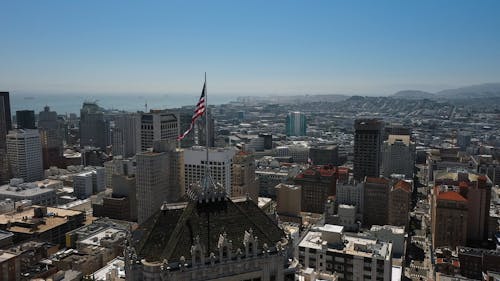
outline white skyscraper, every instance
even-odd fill
[[[137,152],[144,151],[153,147],[153,143],[157,141],[171,140],[175,141],[179,135],[179,120],[178,115],[164,110],[152,110],[148,113],[142,113],[139,117],[137,132],[137,143],[138,147]]]
[[[85,199],[89,197],[93,194],[101,192],[105,190],[105,182],[106,176],[104,167],[91,167],[93,168],[85,167],[86,171],[84,171],[74,176],[73,179],[74,196],[80,199]]]
[[[139,225],[145,221],[158,210],[166,199],[166,193],[168,182],[168,156],[166,152],[143,152],[137,154],[136,159],[137,163],[136,170],[136,188],[137,196],[138,218]]]
[[[7,153],[13,177],[21,178],[26,182],[31,182],[41,180],[43,179],[42,147],[39,132],[36,130],[12,130],[7,136]]]
[[[178,202],[183,193],[183,178],[182,154],[182,150],[175,148],[176,142],[170,141],[160,141],[155,143],[152,151],[141,152],[136,155],[136,178],[137,208],[138,222],[140,224],[147,220],[153,214],[158,211],[164,202],[170,203],[174,202]]]
[[[228,148],[224,149],[221,148],[217,149],[209,149],[209,164],[212,177],[214,181],[223,185],[228,195],[232,194],[231,190],[232,174],[232,160],[236,152],[234,149]],[[194,183],[201,180],[205,173],[206,151],[204,147],[192,147],[192,148],[184,150],[184,169],[185,189],[189,188],[190,184]]]

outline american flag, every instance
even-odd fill
[[[183,139],[187,135],[189,134],[194,127],[195,121],[205,113],[206,109],[205,102],[206,86],[206,82],[205,81],[203,88],[200,98],[197,104],[192,117],[190,126],[182,135],[178,136],[177,140],[179,141]]]

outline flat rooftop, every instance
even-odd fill
[[[327,245],[330,252],[336,252],[342,254],[348,254],[353,256],[370,257],[368,258],[380,257],[386,260],[391,258],[392,250],[392,244],[376,240],[377,239],[364,238],[347,236],[343,236],[344,246],[339,248],[329,247],[327,241],[322,239],[322,233],[318,231],[310,231],[299,244],[300,247],[310,248],[320,250],[323,245]]]
[[[108,280],[106,275],[115,269],[117,273],[117,277],[125,279],[125,276],[124,261],[122,257],[118,257],[112,260],[105,266],[92,274],[92,277],[96,280],[100,281],[101,280]]]
[[[105,239],[112,236],[117,233],[123,233],[124,238],[126,235],[126,231],[118,228],[109,227],[109,228],[103,230],[95,234],[90,236],[83,240],[78,243],[89,245],[101,246],[100,245],[101,240]]]
[[[41,194],[47,193],[54,192],[55,189],[51,188],[60,185],[62,188],[62,182],[58,180],[45,180],[41,181],[26,183],[20,183],[16,185],[6,184],[0,186],[0,196],[5,197],[11,196],[14,197],[24,197],[35,196]]]
[[[0,225],[5,225],[9,223],[13,223],[17,222],[22,223],[27,225],[23,226],[14,225],[9,228],[8,227],[8,231],[14,232],[25,233],[37,233],[46,231],[59,226],[67,222],[68,221],[67,217],[75,216],[81,214],[82,212],[51,207],[47,207],[47,215],[42,218],[34,218],[35,208],[42,206],[31,206],[26,208],[20,212],[13,212],[1,215],[0,216]],[[30,227],[30,224],[37,224],[37,227],[35,228]],[[45,223],[38,223],[42,221]]]

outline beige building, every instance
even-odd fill
[[[297,185],[293,185],[285,184],[281,183],[276,186],[277,204],[276,210],[279,216],[282,221],[296,221],[298,218],[300,221],[301,211],[301,187]]]
[[[258,179],[255,174],[255,162],[254,157],[251,153],[243,151],[239,151],[233,158],[232,181],[232,192],[231,196],[234,197],[240,196],[244,196],[248,195],[253,200],[257,200],[259,195],[259,186]]]
[[[183,193],[183,186],[179,183],[183,177],[182,168],[182,152],[175,148],[175,142],[156,142],[153,151],[143,152],[136,155],[137,164],[136,171],[137,213],[138,221],[140,224],[147,220],[155,211],[159,209],[164,202],[177,202]]]
[[[39,206],[33,206],[27,207],[22,210],[0,215],[0,228],[14,233],[14,243],[36,238],[42,241],[51,242],[57,244],[64,244],[65,240],[65,233],[83,225],[85,218],[85,213],[78,211],[69,210],[58,208]]]

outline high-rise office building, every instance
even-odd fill
[[[85,199],[89,197],[93,194],[96,194],[105,190],[105,171],[104,167],[94,167],[90,169],[86,168],[87,170],[77,174],[73,178],[74,196],[80,199]]]
[[[64,166],[63,151],[63,143],[62,126],[61,122],[57,118],[57,113],[54,111],[50,111],[50,109],[47,105],[39,114],[38,128],[40,133],[42,144],[43,159],[44,169],[47,169],[53,166],[61,167]]]
[[[300,112],[290,112],[286,117],[286,135],[289,136],[305,136],[306,134],[306,123],[307,123],[305,114],[304,114]]]
[[[253,200],[257,201],[259,193],[259,184],[255,172],[255,160],[254,155],[250,153],[245,151],[240,151],[234,156],[233,161],[232,192],[231,196],[244,196],[248,195]]]
[[[137,213],[139,225],[144,222],[159,209],[164,202],[177,202],[183,193],[182,186],[179,182],[183,179],[181,174],[183,170],[179,168],[182,163],[182,152],[175,148],[175,142],[161,141],[155,143],[152,151],[143,152],[136,154],[136,159],[137,163],[136,170]]]
[[[409,213],[411,210],[411,199],[412,187],[410,183],[402,180],[399,180],[392,186],[389,194],[388,211],[388,224],[395,226],[403,226],[408,229],[409,221]]]
[[[9,92],[0,92],[0,183],[7,183],[10,178],[10,171],[8,163],[7,151],[6,142],[6,136],[12,128],[11,120],[10,105]]]
[[[42,147],[39,132],[36,130],[24,130],[11,130],[7,136],[7,153],[13,177],[21,178],[26,182],[31,182],[41,180],[43,179]]]
[[[387,140],[382,144],[382,173],[385,177],[389,177],[393,174],[397,174],[404,175],[408,180],[413,178],[415,162],[415,151],[416,147],[414,142],[411,141],[409,135],[389,135]]]
[[[390,180],[383,178],[375,178],[367,177],[364,183],[364,189],[363,193],[364,197],[363,202],[363,225],[369,227],[373,225],[386,225],[388,221],[388,214],[389,210],[388,206],[390,190]]]
[[[231,148],[226,148],[224,149],[221,148],[217,149],[209,149],[209,166],[211,175],[214,181],[220,183],[224,187],[226,192],[228,195],[232,194],[232,180],[233,158],[235,154],[235,150]],[[206,154],[205,148],[201,147],[192,147],[192,148],[184,150],[184,171],[185,189],[187,190],[190,186],[190,185],[200,181],[205,174]]]
[[[116,117],[114,121],[114,127],[112,133],[112,148],[113,156],[121,155],[121,156],[126,158],[131,157],[135,155],[137,151],[137,128],[139,119],[137,114],[123,114]]]
[[[164,152],[143,152],[136,155],[137,164],[136,169],[136,188],[137,196],[138,218],[139,224],[143,223],[159,209],[161,205],[166,199],[167,180],[168,160],[168,155]]]
[[[137,152],[145,151],[153,147],[154,142],[159,141],[163,141],[176,140],[179,135],[179,119],[176,114],[165,110],[152,110],[148,113],[141,113],[139,117],[140,119],[138,123],[137,148]]]
[[[302,212],[323,213],[325,208],[325,204],[330,196],[335,196],[336,192],[337,171],[336,167],[330,166],[313,166],[294,177],[294,184],[301,186],[301,202]]]
[[[431,220],[432,242],[433,248],[444,246],[450,247],[453,249],[457,247],[466,245],[467,237],[468,214],[467,201],[460,193],[454,191],[450,191],[443,187],[435,187],[431,200]]]
[[[80,121],[80,147],[88,146],[97,147],[105,150],[107,142],[106,137],[107,134],[106,129],[106,123],[104,119],[104,115],[100,107],[94,102],[84,102],[81,110]]]
[[[490,214],[491,192],[491,187],[492,183],[486,177],[481,175],[476,178],[476,181],[470,183],[467,193],[468,212],[469,224],[468,222],[467,237],[468,241],[475,242],[484,241],[488,239],[488,227]]]
[[[380,173],[380,165],[381,159],[380,154],[382,141],[382,137],[383,122],[377,119],[358,119],[355,121],[354,152],[354,176],[356,180],[363,180],[366,176],[371,177],[379,177]]]
[[[17,128],[20,129],[36,129],[35,120],[35,114],[33,110],[18,110],[20,111],[16,111],[16,118]]]

